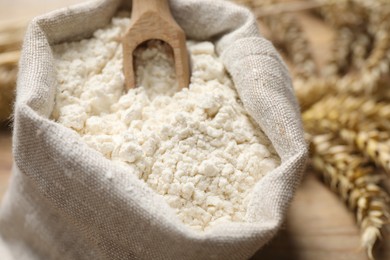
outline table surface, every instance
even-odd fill
[[[320,182],[313,172],[308,170],[305,175],[288,212],[286,223],[276,237],[262,250],[255,255],[254,259],[273,259],[326,260],[330,259],[337,260],[364,260],[368,259],[360,244],[360,235],[353,216],[339,199]],[[30,17],[52,9],[83,1],[81,0],[37,0],[33,1],[23,0],[0,0],[0,21],[4,20]],[[302,14],[300,18],[303,22],[309,36],[313,52],[317,62],[322,65],[329,52],[329,43],[333,35],[330,29],[306,15]],[[0,127],[0,198],[5,193],[11,172],[12,162],[12,155],[11,151],[12,143],[10,130],[4,127]],[[390,259],[390,234],[384,234],[384,240],[377,254],[377,259]]]

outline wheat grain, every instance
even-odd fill
[[[365,30],[358,32],[355,37],[356,38],[355,42],[352,43],[351,48],[351,57],[352,59],[351,64],[355,70],[361,70],[369,53],[372,42],[372,38]]]
[[[329,0],[327,4],[317,10],[327,22],[333,25],[338,32],[334,44],[334,56],[330,61],[325,71],[325,76],[333,75],[337,73],[343,74],[347,72],[346,76],[337,81],[337,87],[340,92],[355,93],[372,93],[377,90],[380,80],[389,71],[390,57],[390,37],[388,32],[390,28],[390,23],[387,18],[390,13],[389,5],[380,4],[376,1],[348,0],[338,1],[333,1]],[[359,69],[358,71],[351,71],[352,68]]]
[[[354,40],[354,36],[353,32],[350,28],[346,27],[342,27],[337,30],[336,36],[332,45],[332,55],[325,66],[323,73],[323,77],[335,77],[340,75],[346,73],[350,64],[350,47]]]
[[[304,33],[296,29],[297,22],[285,21],[289,18],[275,17],[261,18],[271,30],[271,39],[284,49],[287,58],[291,60],[295,90],[303,111],[303,120],[312,137],[315,149],[311,157],[315,167],[322,172],[330,187],[338,193],[355,213],[357,221],[362,231],[362,244],[367,250],[369,257],[373,258],[372,251],[374,245],[380,236],[380,231],[389,220],[388,195],[378,185],[383,178],[370,163],[375,162],[388,170],[388,154],[386,150],[389,146],[389,105],[383,101],[389,100],[388,81],[383,79],[388,70],[390,62],[388,24],[385,18],[390,12],[380,11],[381,5],[367,3],[372,1],[346,0],[329,0],[327,5],[317,9],[325,21],[333,25],[337,32],[335,40],[332,58],[322,73],[322,79],[312,73],[300,73],[299,68],[304,66],[309,48],[293,48],[293,46],[303,46]],[[359,96],[338,95],[337,93],[354,93]],[[292,32],[299,37],[290,37],[286,32]],[[252,8],[257,1],[249,1]],[[333,133],[323,136],[323,132]]]
[[[378,184],[383,177],[373,167],[368,164],[366,159],[358,154],[350,147],[344,144],[332,134],[325,134],[310,137],[313,149],[312,163],[314,168],[320,172],[325,180],[335,192],[341,196],[350,209],[354,211],[356,219],[362,231],[362,235],[361,239],[363,247],[367,250],[368,256],[373,260],[373,247],[376,242],[381,236],[381,231],[389,221],[390,217],[390,211],[388,205],[390,197]]]
[[[350,144],[354,145],[378,165],[382,167],[386,172],[390,174],[390,147],[384,143],[381,143],[380,138],[381,140],[381,135],[385,135],[388,141],[388,132],[368,131],[370,132],[357,132],[346,129],[342,129],[339,133],[341,138],[345,140]]]
[[[299,102],[302,111],[306,111],[308,109],[314,104],[323,98],[327,94],[331,93],[335,93],[336,89],[334,88],[336,79],[331,77],[327,79],[320,77],[312,77],[305,80],[301,79],[293,79],[295,93]]]
[[[293,69],[294,79],[307,79],[316,75],[317,75],[317,69],[310,51],[310,46],[305,36],[304,38],[302,27],[294,15],[290,14],[286,14],[278,17],[272,16],[268,16],[261,19],[268,27],[271,33],[273,42],[285,49],[291,61],[295,65]]]
[[[379,166],[380,166],[390,174],[390,147],[383,142],[389,139],[389,131],[380,131],[380,126],[377,121],[372,120],[372,117],[376,115],[374,112],[378,107],[369,102],[359,99],[355,99],[348,97],[335,97],[331,96],[324,99],[317,103],[309,110],[303,113],[303,119],[308,130],[315,133],[319,133],[329,131],[337,134],[345,141],[356,148],[367,156]],[[363,107],[362,111],[353,110],[359,105]],[[379,106],[381,111],[388,111]]]
[[[319,120],[324,119],[330,119],[339,121],[344,127],[347,123],[349,127],[355,128],[359,124],[361,125],[360,129],[368,130],[369,129],[388,130],[388,124],[390,120],[390,104],[383,102],[379,102],[373,98],[361,96],[358,97],[339,94],[337,95],[330,95],[326,96],[319,102],[310,109],[311,110],[304,113],[304,118],[309,119],[315,119]]]
[[[317,69],[311,53],[309,44],[306,37],[304,35],[301,24],[292,13],[288,13],[277,16],[273,15],[268,9],[277,10],[274,12],[279,14],[284,11],[291,11],[291,12],[307,8],[311,8],[323,5],[324,1],[323,0],[309,1],[296,1],[288,3],[272,0],[264,1],[255,1],[257,0],[247,1],[244,0],[243,3],[253,9],[259,20],[267,26],[271,33],[271,39],[273,43],[286,50],[286,52],[294,65],[293,69],[294,79],[307,78],[315,76],[317,73]]]
[[[367,19],[367,14],[366,9],[361,5],[356,4],[354,0],[327,0],[325,5],[319,7],[321,8],[313,9],[314,13],[318,14],[330,25],[335,28],[349,27],[353,27],[362,23]]]

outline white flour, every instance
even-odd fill
[[[192,63],[192,75],[189,89],[178,90],[176,83],[173,58],[167,54],[162,45],[156,45],[136,54],[137,81],[140,86],[125,93],[122,69],[122,50],[119,38],[125,32],[130,20],[126,18],[114,18],[111,25],[95,32],[93,38],[79,42],[65,43],[54,47],[58,84],[56,104],[52,117],[60,123],[78,132],[87,144],[115,162],[126,166],[130,174],[135,174],[157,192],[162,195],[184,223],[200,231],[220,221],[245,221],[245,214],[251,191],[257,181],[279,165],[279,160],[269,141],[248,115],[241,103],[230,79],[215,53],[213,44],[209,42],[188,42]],[[109,173],[106,178],[113,178]]]

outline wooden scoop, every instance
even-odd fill
[[[127,90],[135,87],[135,76],[133,64],[133,52],[138,46],[146,41],[154,39],[161,40],[163,41],[172,47],[175,63],[176,77],[180,88],[188,87],[189,81],[189,68],[188,57],[185,34],[173,18],[170,11],[168,0],[132,0],[132,10],[130,28],[123,38],[123,52],[124,72]]]

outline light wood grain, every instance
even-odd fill
[[[360,246],[360,242],[359,231],[354,222],[353,215],[348,212],[342,202],[332,193],[316,178],[314,174],[308,172],[303,181],[295,197],[288,214],[285,226],[272,242],[256,255],[253,259],[289,259],[310,260],[314,259],[318,260],[333,259],[341,260],[343,259],[368,260],[367,256]]]
[[[188,87],[189,83],[189,67],[185,33],[179,26],[173,18],[170,11],[169,5],[167,0],[134,0],[133,4],[130,27],[128,31],[125,35],[122,41],[123,49],[123,62],[126,85],[127,89],[133,88],[136,84],[135,79],[135,74],[133,64],[133,52],[138,46],[146,41],[154,39],[162,40],[172,48],[174,57],[176,73],[176,77],[180,88]]]

